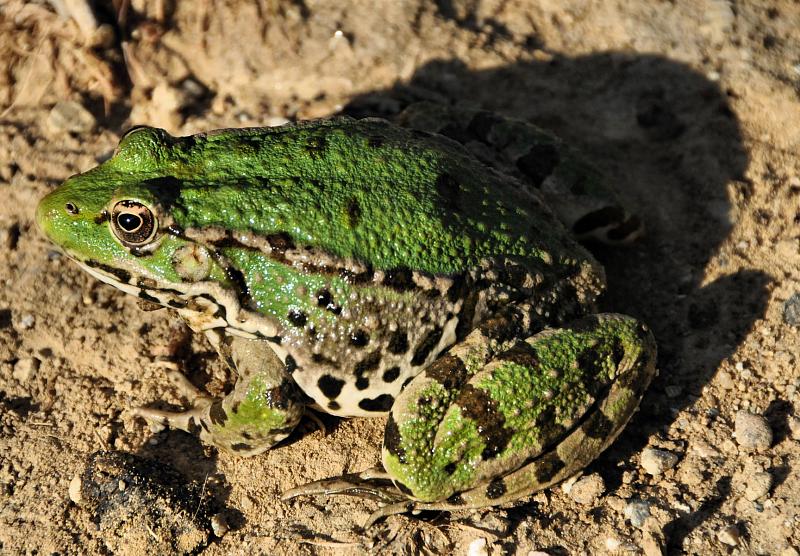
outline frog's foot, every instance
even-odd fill
[[[377,500],[384,503],[395,503],[407,498],[393,484],[391,478],[382,468],[378,466],[359,473],[348,474],[312,482],[289,490],[283,493],[281,498],[284,502],[300,496],[323,495],[327,496],[336,495],[346,495],[355,496]]]
[[[655,342],[646,326],[629,317],[606,314],[586,317],[558,329],[545,330],[496,354],[481,349],[483,330],[477,329],[411,381],[394,403],[384,436],[383,463],[386,474],[379,477],[384,486],[390,477],[395,489],[392,493],[368,477],[350,476],[322,482],[290,491],[288,495],[333,493],[383,495],[388,505],[370,516],[370,522],[395,512],[470,509],[507,503],[562,481],[586,466],[613,442],[636,409],[655,372]],[[398,491],[408,499],[396,500]]]
[[[215,398],[195,387],[171,364],[166,364],[169,378],[188,399],[191,406],[188,410],[177,412],[162,411],[150,408],[136,408],[133,413],[153,424],[180,429],[192,433],[199,431],[201,440],[231,453],[246,456],[259,454],[288,436],[304,413],[305,408],[298,390],[280,360],[264,341],[229,337],[216,344],[224,360],[230,364],[239,376],[234,391],[222,398]]]

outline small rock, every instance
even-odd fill
[[[511,522],[506,518],[502,516],[497,512],[489,512],[472,521],[472,525],[477,528],[492,534],[499,538],[508,536],[511,530]]]
[[[665,553],[665,540],[660,532],[647,531],[643,531],[641,546],[645,556],[663,556]]]
[[[791,438],[795,440],[800,440],[800,417],[794,416],[790,416],[788,419],[788,424],[790,431]]]
[[[22,330],[26,330],[33,327],[35,323],[35,315],[28,313],[21,315],[16,327]]]
[[[746,410],[741,410],[736,413],[735,419],[734,432],[736,440],[739,446],[749,451],[758,451],[767,450],[771,446],[773,438],[773,434],[769,424],[766,419],[761,415],[752,413]]]
[[[738,546],[740,539],[740,533],[738,527],[735,525],[729,525],[724,527],[717,532],[717,536],[718,540],[724,544],[728,545],[733,547]]]
[[[745,491],[744,494],[748,501],[754,501],[768,494],[772,485],[772,477],[770,473],[766,472],[755,472],[747,478]]]
[[[638,552],[638,547],[634,544],[626,540],[621,540],[615,537],[607,537],[604,543],[607,551],[614,553],[619,552],[630,552],[634,553]]]
[[[653,448],[645,448],[642,452],[640,459],[640,465],[649,475],[657,476],[676,465],[678,461],[678,456],[669,451]]]
[[[635,499],[628,502],[625,507],[624,512],[625,517],[630,520],[631,524],[640,529],[650,515],[650,503],[637,499]]]
[[[92,130],[96,124],[96,119],[90,112],[79,103],[72,101],[59,101],[51,110],[48,116],[47,122],[52,129],[59,132],[63,132],[86,133]]]
[[[229,525],[226,518],[224,514],[218,513],[211,517],[211,524],[212,530],[215,536],[219,538],[223,537],[229,530]]]
[[[800,326],[800,292],[796,292],[792,296],[788,298],[784,304],[783,317],[785,322],[791,326]]]
[[[723,370],[717,373],[716,378],[721,388],[727,390],[731,390],[736,386],[729,372]]]
[[[469,556],[488,556],[487,542],[485,538],[478,538],[471,542],[468,547],[467,554]]]
[[[692,449],[700,458],[705,459],[714,459],[721,458],[722,454],[714,447],[702,439],[697,439],[692,444]]]
[[[679,396],[682,391],[682,387],[677,385],[670,385],[665,388],[665,392],[668,398],[675,398]]]
[[[40,361],[35,358],[22,358],[15,363],[12,374],[13,378],[21,383],[25,383],[29,381],[37,370],[39,369]]]
[[[569,495],[572,500],[583,505],[593,505],[605,490],[605,485],[601,476],[597,472],[590,475],[582,477],[575,482],[569,491]]]

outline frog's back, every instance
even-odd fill
[[[538,268],[592,259],[568,234],[535,194],[526,190],[517,182],[490,169],[473,159],[460,145],[441,136],[403,129],[378,119],[353,120],[345,118],[269,128],[226,130],[176,140],[154,172],[178,178],[181,186],[162,192],[177,223],[186,228],[216,226],[267,235],[288,233],[296,243],[315,247],[340,257],[370,262],[375,269],[411,268],[437,274],[452,274],[479,265],[482,260],[499,256],[514,257]]]

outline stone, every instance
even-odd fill
[[[653,476],[657,476],[676,465],[678,461],[678,456],[666,450],[648,447],[642,451],[640,459],[640,465],[647,473]]]
[[[22,358],[15,363],[12,374],[13,378],[21,383],[25,383],[31,380],[35,372],[39,369],[40,361],[35,358]]]
[[[767,495],[772,487],[772,475],[768,472],[755,472],[746,479],[746,485],[744,494],[748,501],[754,501]]]
[[[51,110],[48,116],[47,121],[48,125],[55,131],[60,132],[69,132],[81,134],[90,132],[96,126],[96,119],[87,109],[77,102],[73,101],[59,101]]]
[[[595,504],[597,500],[605,491],[605,485],[601,476],[597,473],[582,477],[573,484],[568,493],[571,499],[576,502],[583,505],[591,505]]]
[[[783,315],[784,322],[792,326],[800,326],[800,292],[796,292],[786,300],[784,304]]]
[[[629,520],[634,527],[641,528],[643,527],[645,522],[650,515],[650,505],[648,502],[638,499],[633,499],[628,502],[625,507],[624,512],[625,517]]]
[[[740,447],[748,451],[761,451],[769,449],[773,440],[773,433],[769,424],[765,417],[761,415],[752,413],[746,410],[741,410],[736,413],[735,419],[734,432],[736,440]]]

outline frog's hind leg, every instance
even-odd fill
[[[237,373],[237,381],[233,391],[223,398],[214,398],[194,386],[175,368],[168,368],[170,378],[188,399],[191,409],[179,412],[170,412],[147,408],[138,408],[133,411],[150,422],[191,432],[199,431],[200,438],[205,442],[232,453],[245,456],[261,453],[289,435],[304,413],[305,407],[300,393],[283,364],[266,342],[209,333],[209,338],[228,366]]]
[[[552,134],[528,122],[501,116],[492,112],[455,107],[445,107],[422,102],[408,107],[398,118],[401,125],[442,134],[462,143],[472,154],[488,165],[517,178],[534,189],[562,222],[579,239],[592,239],[611,244],[630,243],[643,233],[643,224],[639,218],[627,211],[605,176],[574,149]]]
[[[397,489],[394,501],[371,516],[370,523],[384,516],[412,510],[453,510],[490,506],[508,502],[555,484],[582,469],[613,442],[628,421],[655,372],[655,344],[651,333],[637,320],[618,315],[595,315],[578,320],[559,329],[545,330],[483,361],[458,345],[414,379],[398,397],[386,427],[382,464]]]

